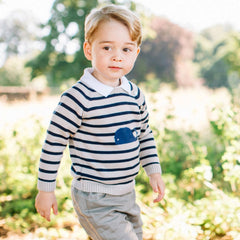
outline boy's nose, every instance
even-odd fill
[[[121,50],[117,49],[114,49],[116,50],[111,53],[113,53],[112,58],[113,61],[116,62],[121,62],[123,60],[123,56],[122,55]]]
[[[113,61],[118,62],[122,62],[122,58],[119,56],[114,56],[112,59]]]

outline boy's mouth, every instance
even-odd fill
[[[121,67],[115,66],[109,66],[109,68],[114,70],[118,70],[123,69]]]

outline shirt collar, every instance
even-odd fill
[[[84,71],[84,73],[80,80],[81,82],[85,83],[90,87],[96,91],[100,94],[106,97],[113,91],[114,87],[109,86],[104,84],[96,79],[92,74],[93,70],[93,68],[86,68]],[[129,93],[131,92],[131,88],[128,80],[124,75],[121,79],[121,85],[118,87],[120,87],[124,90]]]

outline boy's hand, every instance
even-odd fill
[[[151,174],[149,177],[150,184],[154,192],[158,193],[158,195],[156,199],[155,198],[153,202],[158,202],[162,200],[164,196],[165,192],[165,185],[163,181],[160,173],[153,173],[155,174]]]
[[[36,197],[35,202],[35,207],[38,213],[48,221],[50,221],[51,208],[53,209],[53,213],[56,215],[58,214],[58,210],[57,203],[56,199],[55,194],[54,192],[45,192],[39,191],[39,192]]]

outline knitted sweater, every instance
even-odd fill
[[[69,144],[70,155],[72,163],[71,168],[71,173],[73,177],[73,186],[82,191],[108,193],[114,195],[118,195],[126,193],[133,189],[135,183],[134,179],[139,171],[140,163],[148,175],[154,173],[161,172],[161,169],[153,136],[148,124],[148,114],[144,96],[138,87],[123,77],[120,86],[114,88],[103,84],[96,79],[91,75],[92,69],[85,69],[84,75],[81,78],[75,85],[62,94],[60,101],[54,112],[48,129],[46,139],[42,151],[39,165],[38,190],[50,192],[55,190],[57,173],[65,147]]]

